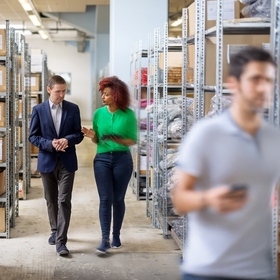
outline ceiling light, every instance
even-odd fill
[[[28,3],[23,3],[22,6],[25,11],[32,11],[32,8],[30,4]]]
[[[182,18],[179,18],[170,25],[174,27],[180,25],[182,22]]]
[[[32,22],[35,26],[40,26],[41,25],[39,20],[37,16],[35,15],[29,15],[29,17]]]
[[[44,30],[40,30],[38,31],[42,38],[43,40],[44,38],[44,40],[48,38],[48,36]]]

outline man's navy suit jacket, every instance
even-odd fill
[[[62,105],[62,114],[59,134],[57,135],[51,114],[49,100],[46,101],[34,107],[32,113],[30,127],[29,141],[34,145],[39,148],[38,162],[37,169],[39,172],[46,173],[53,171],[57,163],[59,154],[65,168],[66,168],[68,172],[73,172],[77,170],[78,166],[75,145],[80,143],[83,139],[83,134],[81,131],[80,111],[77,105],[67,101],[63,100]],[[68,141],[68,148],[66,148],[65,152],[58,152],[53,148],[52,143],[53,139],[59,139],[65,137]]]

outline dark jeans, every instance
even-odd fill
[[[44,193],[47,204],[49,220],[52,232],[57,232],[56,243],[60,243],[67,244],[67,234],[70,222],[71,212],[71,202],[73,185],[75,172],[68,172],[65,168],[59,156],[57,164],[55,168],[52,172],[48,173],[41,173],[42,180],[44,188]]]
[[[189,274],[183,274],[183,278],[181,279],[186,280],[249,280],[248,278],[244,279],[240,278],[236,279],[238,278],[232,278],[218,277],[210,276],[212,277],[208,276],[201,276]],[[262,279],[257,278],[253,279],[249,279],[252,280],[269,280],[269,279]],[[271,278],[270,280],[273,280]]]
[[[125,204],[124,200],[128,184],[131,178],[133,167],[133,161],[130,152],[110,152],[106,153],[97,153],[94,162],[94,173],[100,199],[99,215],[102,233],[102,239],[109,240],[112,211],[112,205],[113,207],[113,235],[120,235],[120,229],[121,229],[125,211]]]

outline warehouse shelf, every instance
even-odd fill
[[[31,177],[31,166],[30,168],[31,160],[31,155],[30,144],[28,139],[29,133],[29,122],[30,120],[29,113],[31,109],[31,100],[30,102],[31,94],[31,61],[30,50],[29,46],[25,41],[25,37],[21,35],[20,42],[21,64],[21,77],[22,93],[21,97],[22,103],[22,138],[23,140],[22,145],[19,145],[20,148],[22,148],[23,156],[23,166],[18,167],[22,169],[18,171],[22,176],[23,186],[22,197],[24,200],[27,198],[27,194],[31,185],[30,179]]]
[[[144,58],[146,60],[148,56],[148,51],[142,48],[142,44],[140,40],[139,43],[135,48],[135,51],[131,54],[130,59],[131,59],[130,64],[130,74],[131,78],[130,85],[130,90],[134,106],[134,110],[138,125],[140,122],[141,112],[144,113],[146,109],[141,107],[141,90],[147,88],[148,91],[148,86],[142,83],[142,66],[144,62]],[[144,156],[140,151],[140,138],[146,136],[146,130],[142,130],[139,126],[137,130],[137,135],[138,141],[135,148],[134,146],[131,150],[133,155],[134,165],[136,169],[133,175],[134,178],[130,181],[130,186],[133,190],[136,195],[136,199],[139,200],[144,197],[140,198],[142,191],[140,191],[144,188],[140,186],[140,178],[146,177],[146,174],[140,174],[140,168],[141,156]],[[138,76],[136,82],[134,75],[138,70]]]
[[[174,240],[177,244],[179,248],[183,251],[183,240],[176,235],[175,231],[171,228],[171,235]]]
[[[0,199],[0,201],[5,203],[5,224],[6,232],[1,233],[0,237],[10,238],[10,228],[15,226],[15,218],[18,214],[18,201],[17,197],[18,183],[17,179],[18,177],[18,173],[17,164],[18,160],[17,145],[16,141],[18,140],[18,113],[17,108],[18,96],[18,46],[16,38],[15,29],[10,27],[9,21],[6,21],[6,57],[1,57],[1,61],[6,60],[6,78],[4,82],[6,86],[6,93],[0,93],[1,98],[1,102],[5,102],[5,128],[1,128],[1,132],[5,133],[6,142],[5,151],[6,162],[0,163],[0,167],[4,167],[6,176],[6,192]],[[7,66],[7,61],[9,62]]]
[[[271,24],[262,22],[260,23],[256,22],[252,23],[244,23],[236,22],[228,23],[224,22],[223,25],[223,33],[224,35],[245,34],[270,34],[270,28]],[[216,26],[214,27],[209,29],[205,31],[205,35],[208,36],[216,36],[217,34],[217,28]]]

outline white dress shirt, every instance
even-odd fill
[[[57,134],[58,135],[59,135],[59,131],[61,122],[62,112],[62,102],[57,105],[55,105],[49,98],[49,101],[50,109],[53,121]]]

